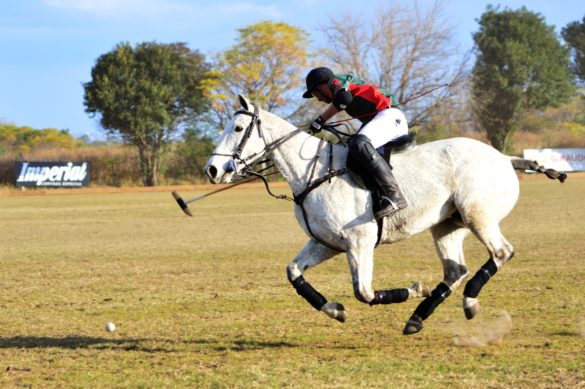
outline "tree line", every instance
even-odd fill
[[[77,139],[66,130],[59,130],[51,128],[41,129],[0,123],[0,186],[13,186],[16,180],[15,161],[80,161],[89,162],[89,174],[92,185],[101,186],[136,186],[144,184],[141,168],[140,156],[134,146],[112,139],[101,141],[92,141],[84,137]],[[179,140],[165,144],[161,164],[162,168],[158,173],[158,178],[167,185],[201,183],[206,181],[203,170],[206,160],[215,147],[212,139],[191,130],[187,129]]]
[[[91,71],[91,80],[83,84],[85,111],[97,118],[107,133],[116,136],[134,148],[138,157],[140,174],[144,185],[157,185],[161,166],[170,160],[165,154],[182,152],[201,164],[209,154],[213,139],[228,123],[237,107],[237,94],[242,93],[264,108],[300,125],[309,122],[317,112],[313,103],[300,98],[306,72],[313,66],[325,65],[340,73],[350,73],[393,92],[399,101],[409,101],[403,107],[412,127],[424,138],[432,138],[433,133],[447,135],[467,130],[485,134],[492,146],[502,151],[512,151],[515,131],[525,129],[526,119],[538,112],[574,101],[577,88],[585,81],[585,17],[564,27],[561,33],[564,43],[542,16],[523,7],[517,10],[488,6],[478,21],[479,28],[473,35],[474,53],[460,54],[451,28],[441,16],[444,5],[438,0],[424,13],[416,4],[403,7],[392,4],[377,11],[375,23],[365,23],[362,16],[351,14],[332,16],[320,30],[326,38],[327,47],[310,53],[310,36],[306,31],[282,22],[263,21],[238,30],[239,36],[232,47],[209,58],[181,43],[142,42],[134,46],[123,42],[99,57]],[[420,98],[411,99],[439,85],[446,85]],[[576,115],[577,126],[585,125],[582,116]]]

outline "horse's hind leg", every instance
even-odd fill
[[[489,259],[466,284],[464,291],[463,306],[466,318],[471,319],[476,316],[479,311],[479,304],[477,298],[482,288],[497,271],[509,260],[513,257],[514,253],[513,246],[504,238],[496,221],[486,226],[476,227],[472,225],[472,229],[475,234],[487,248],[490,255]]]
[[[321,263],[339,253],[330,249],[311,239],[303,248],[301,251],[287,267],[287,277],[299,295],[309,302],[314,308],[341,322],[345,322],[347,315],[345,309],[341,304],[334,302],[328,302],[324,296],[315,289],[304,279],[303,274],[308,269]]]
[[[407,335],[419,332],[423,327],[423,320],[426,320],[434,311],[460,284],[467,275],[467,268],[465,264],[463,249],[463,240],[468,235],[469,230],[463,226],[459,219],[455,218],[450,218],[435,226],[431,230],[434,239],[436,251],[442,262],[444,273],[443,281],[439,283],[429,296],[419,304],[403,329],[403,334]]]

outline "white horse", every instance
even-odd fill
[[[354,294],[359,301],[372,305],[402,302],[412,297],[426,297],[418,306],[406,324],[403,334],[420,332],[424,322],[435,309],[468,275],[463,252],[463,241],[470,231],[486,246],[490,258],[467,283],[463,295],[463,307],[467,318],[471,319],[479,312],[478,295],[483,286],[514,254],[513,248],[500,231],[499,223],[514,207],[519,195],[519,183],[510,157],[481,142],[465,138],[447,139],[420,145],[392,156],[393,170],[409,206],[384,220],[381,230],[374,218],[371,193],[363,188],[345,170],[347,150],[343,145],[330,145],[304,132],[277,116],[253,106],[243,97],[239,96],[242,107],[227,126],[214,153],[207,163],[206,171],[212,183],[230,183],[235,176],[245,174],[256,161],[268,156],[288,182],[295,197],[295,215],[300,225],[311,238],[287,267],[288,278],[298,293],[317,309],[342,322],[348,316],[343,306],[336,302],[329,302],[303,278],[304,272],[341,252],[346,252],[352,277]],[[378,243],[392,243],[429,229],[432,234],[437,252],[444,269],[444,278],[430,294],[419,282],[409,288],[374,291],[372,287],[374,249]]]

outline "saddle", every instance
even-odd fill
[[[409,133],[401,136],[389,142],[382,146],[378,149],[379,153],[383,156],[386,161],[390,164],[390,158],[392,153],[399,153],[412,148],[416,147],[416,142],[415,138],[417,133],[413,131],[409,131]]]

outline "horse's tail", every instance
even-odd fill
[[[510,160],[514,169],[519,170],[531,170],[540,173],[545,174],[548,178],[553,179],[558,179],[562,183],[566,180],[568,176],[565,172],[559,172],[553,169],[547,168],[540,165],[535,161],[529,160],[513,156],[509,156]]]

